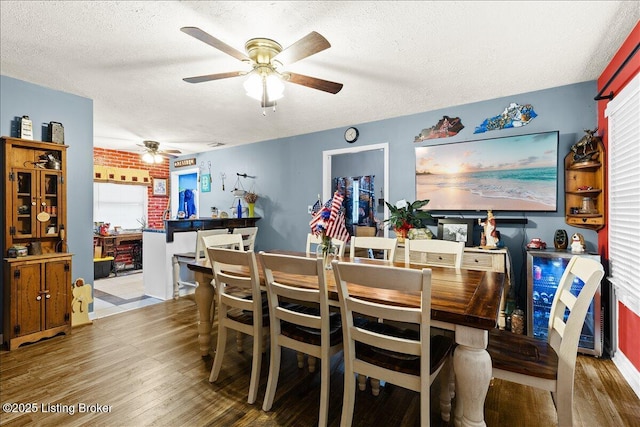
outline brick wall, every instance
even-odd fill
[[[161,164],[149,164],[142,162],[140,154],[123,151],[106,149],[94,147],[94,164],[104,166],[148,170],[151,178],[166,178],[169,185],[169,162],[167,158]],[[169,200],[169,196],[154,196],[152,186],[147,186],[148,207],[147,216],[148,228],[161,230],[164,226],[162,219],[162,215],[168,204]],[[121,184],[125,186],[131,184]],[[167,193],[170,194],[169,188]]]

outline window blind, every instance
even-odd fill
[[[608,103],[605,114],[608,118],[609,139],[608,172],[609,190],[608,194],[609,210],[609,240],[610,280],[614,286],[619,300],[635,313],[640,315],[640,284],[638,280],[638,266],[640,266],[640,75],[636,75],[632,82],[625,87],[615,99]]]

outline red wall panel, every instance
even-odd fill
[[[640,333],[640,317],[623,304],[618,305],[618,347],[632,364],[640,371]],[[640,21],[625,41],[597,81],[599,93],[607,83],[640,42]],[[640,70],[640,53],[636,53],[604,91],[603,95],[607,95],[612,91],[614,95],[620,92]],[[605,150],[608,150],[608,123],[604,114],[607,104],[606,100],[597,101],[598,111],[598,130],[602,133]],[[608,226],[598,232],[598,241],[599,251],[608,263]]]

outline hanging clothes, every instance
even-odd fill
[[[193,190],[188,189],[184,191],[184,202],[186,218],[190,218],[193,214],[194,217],[197,214],[196,209],[195,202],[195,198]]]

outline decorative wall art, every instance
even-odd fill
[[[419,142],[430,139],[450,137],[458,134],[464,127],[459,117],[452,118],[448,116],[443,116],[443,118],[437,122],[437,124],[429,128],[423,129],[417,137],[416,135],[414,142]]]
[[[474,133],[482,133],[487,131],[507,128],[520,127],[529,123],[533,118],[537,117],[537,115],[530,104],[520,105],[516,103],[511,103],[501,114],[496,116],[485,119],[475,130]]]
[[[480,210],[553,212],[557,211],[558,153],[559,131],[548,132],[445,144],[440,144],[415,148],[416,156],[416,200],[429,199],[429,210],[458,211],[476,211]]]

